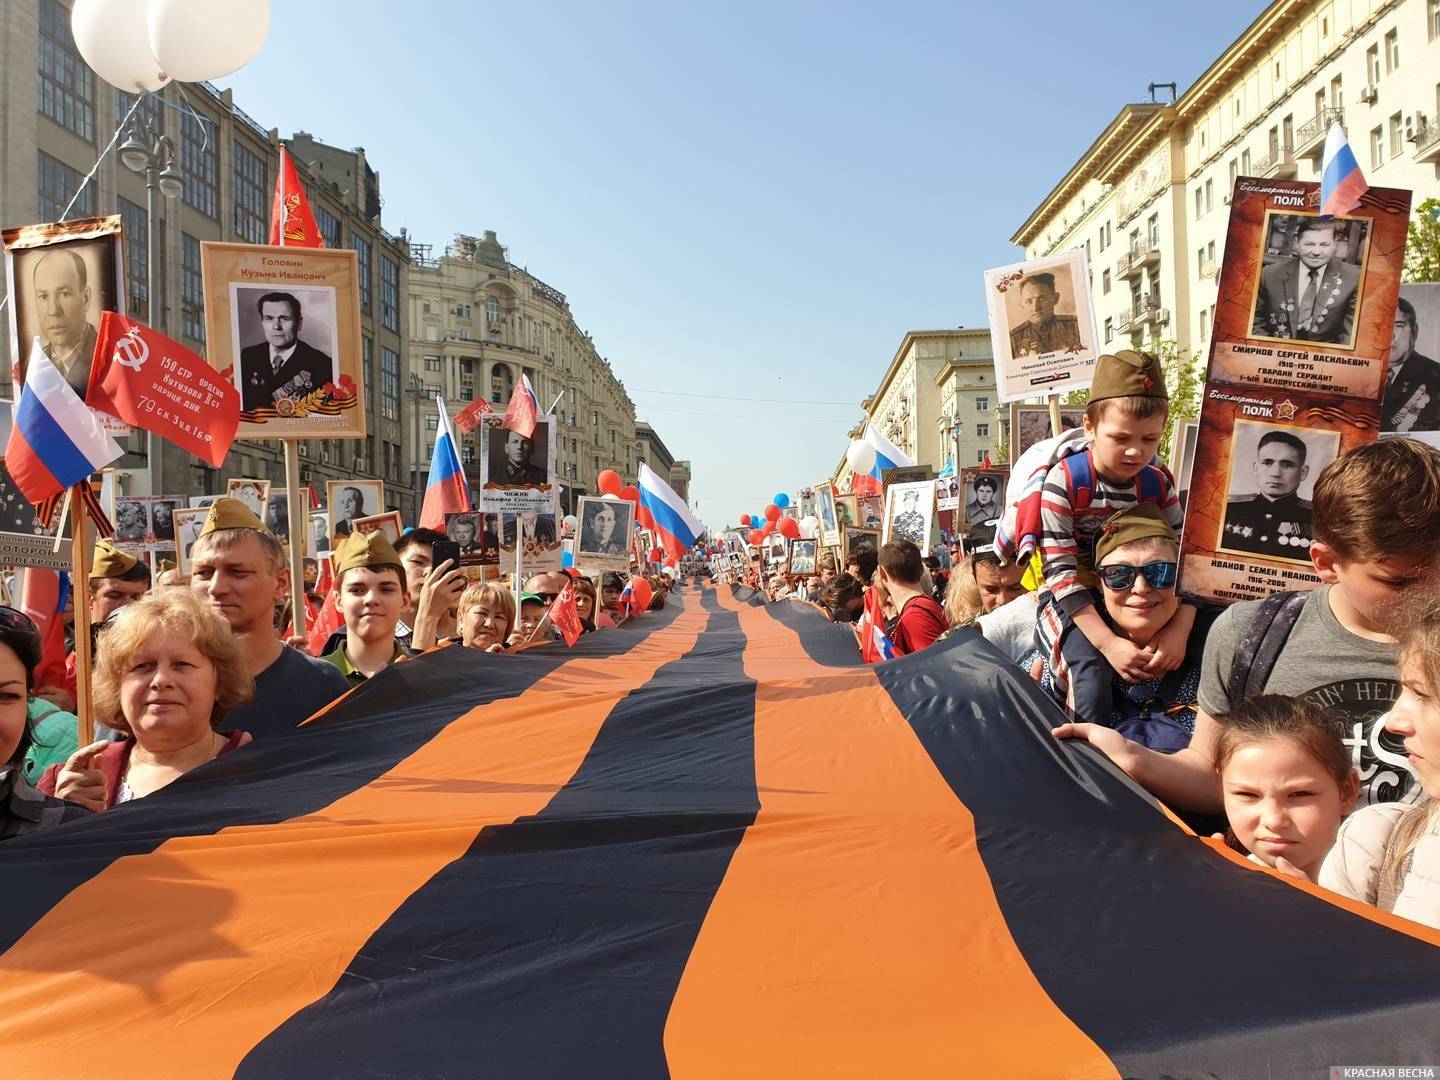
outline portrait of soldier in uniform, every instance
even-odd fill
[[[149,531],[149,517],[147,505],[142,499],[123,499],[117,501],[116,508],[114,541],[120,544],[133,544],[145,542]]]
[[[971,489],[967,492],[966,515],[965,519],[968,524],[986,521],[999,516],[999,508],[998,494],[1001,486],[999,478],[992,474],[981,474],[974,479]]]
[[[1417,352],[1420,329],[1416,306],[1403,295],[1399,300],[1394,322],[1386,384],[1381,413],[1381,431],[1398,433],[1440,430],[1440,363]],[[1440,285],[1430,287],[1440,291]]]
[[[1309,215],[1271,215],[1267,250],[1274,245],[1288,223],[1294,226],[1290,255],[1267,262],[1261,272],[1252,323],[1251,336],[1326,343],[1348,347],[1353,345],[1355,312],[1362,274],[1359,263],[1364,240],[1363,223],[1338,221]],[[1352,224],[1357,239],[1352,243]]]
[[[264,340],[244,346],[240,353],[238,381],[244,411],[251,412],[268,407],[282,411],[287,405],[317,391],[338,378],[332,357],[301,338],[304,321],[301,299],[292,292],[273,291],[263,293],[256,301],[260,330]]]
[[[1247,429],[1262,428],[1253,454],[1245,455],[1237,448],[1232,464],[1230,489],[1232,494],[1227,502],[1219,547],[1273,558],[1308,562],[1313,537],[1311,503],[1299,496],[1300,487],[1334,457],[1339,439],[1338,433],[1320,432],[1312,433],[1332,441],[1324,461],[1313,460],[1317,455],[1305,439],[1290,429],[1272,428],[1240,421],[1235,432],[1238,444]],[[1251,493],[1233,494],[1237,488],[1254,487]]]
[[[579,553],[611,556],[622,555],[629,551],[632,522],[633,504],[620,500],[587,499],[582,500],[580,535],[577,549]]]
[[[500,427],[490,428],[488,435],[488,472],[487,483],[507,487],[532,487],[549,483],[547,459],[548,455],[547,420],[536,424],[533,438],[527,438],[516,431]]]
[[[1023,278],[1018,287],[1019,303],[1025,320],[1010,330],[1011,355],[1015,357],[1032,354],[1046,354],[1081,345],[1079,322],[1077,316],[1056,314],[1056,309],[1062,301],[1055,274],[1050,272],[1038,272]]]
[[[923,547],[926,540],[928,518],[919,511],[919,492],[913,489],[902,492],[900,510],[891,521],[890,539],[905,539]]]

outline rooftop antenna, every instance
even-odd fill
[[[1147,85],[1151,103],[1158,103],[1156,99],[1156,91],[1162,89],[1168,89],[1170,92],[1172,105],[1177,101],[1177,83],[1173,82],[1165,83],[1152,82]]]

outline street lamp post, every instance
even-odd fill
[[[137,115],[131,118],[124,142],[117,153],[121,161],[132,172],[145,174],[147,191],[146,224],[147,248],[147,322],[158,329],[161,306],[157,297],[164,283],[159,280],[158,239],[156,225],[159,214],[159,194],[173,200],[181,194],[184,178],[176,167],[173,143],[168,137],[155,131],[154,123]],[[163,443],[148,432],[145,440],[149,491],[151,495],[161,495]]]

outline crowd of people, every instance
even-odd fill
[[[1031,475],[1013,477],[1003,516],[976,526],[949,550],[948,564],[903,538],[849,552],[843,569],[825,554],[811,576],[766,575],[759,559],[721,577],[762,591],[769,601],[796,598],[816,605],[833,621],[853,624],[861,651],[877,630],[885,637],[877,662],[933,647],[968,630],[994,646],[996,660],[1024,670],[1066,716],[1053,735],[1087,742],[1200,831],[1223,841],[1256,863],[1431,926],[1440,927],[1440,453],[1409,438],[1385,438],[1344,453],[1319,472],[1312,497],[1313,534],[1306,548],[1319,587],[1221,606],[1190,601],[1177,593],[1182,512],[1172,476],[1155,455],[1169,414],[1164,377],[1155,356],[1128,350],[1100,358],[1081,431],[1050,440],[1055,454]]]
[[[94,657],[90,686],[95,742],[78,746],[77,673],[72,635],[63,664],[45,663],[41,632],[25,612],[0,605],[0,840],[48,829],[151,794],[202,764],[254,742],[291,732],[352,688],[426,649],[447,644],[505,655],[554,642],[559,637],[551,608],[573,602],[581,633],[596,633],[665,606],[677,573],[646,575],[640,565],[591,578],[574,569],[530,574],[520,585],[506,578],[474,581],[448,559],[435,564],[434,547],[446,534],[425,528],[410,529],[393,545],[382,532],[349,533],[333,552],[334,604],[342,623],[323,643],[290,632],[290,574],[284,547],[251,508],[235,498],[215,500],[191,552],[188,579],[169,566],[151,580],[150,566],[103,540],[96,544],[86,596]],[[58,671],[64,676],[42,680],[40,673]]]

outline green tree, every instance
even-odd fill
[[[1406,245],[1403,279],[1408,282],[1440,282],[1440,199],[1432,197],[1427,199],[1413,210]]]
[[[1168,417],[1160,442],[1159,454],[1168,464],[1174,427],[1177,421],[1196,418],[1199,412],[1205,367],[1203,355],[1198,352],[1187,352],[1173,339],[1162,339],[1148,344],[1145,350],[1155,354],[1160,360],[1170,402]],[[1090,391],[1085,389],[1070,392],[1062,397],[1062,404],[1068,406],[1082,406],[1088,403]]]

